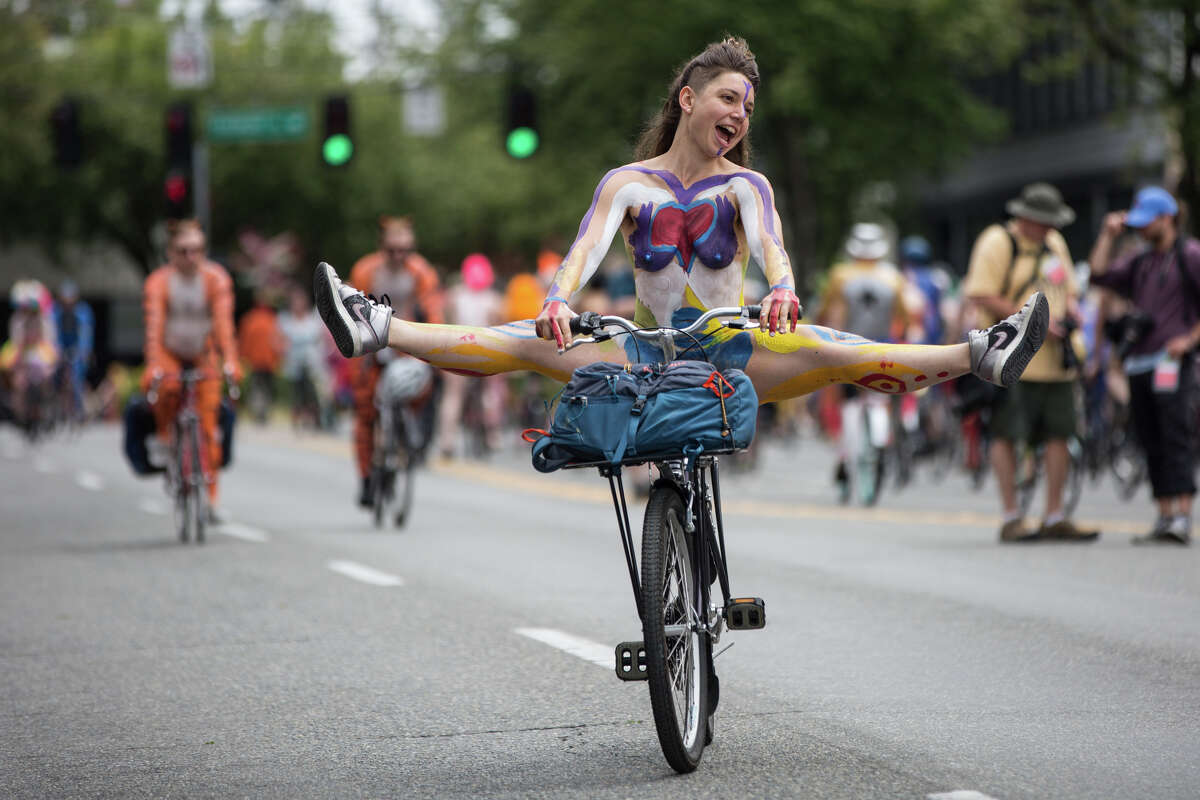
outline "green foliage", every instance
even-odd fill
[[[215,83],[205,91],[173,92],[166,83],[166,41],[174,20],[162,19],[158,1],[0,4],[0,238],[37,236],[51,246],[71,238],[117,241],[147,269],[158,259],[154,233],[162,220],[163,111],[172,100],[191,99],[199,136],[210,108],[304,106],[312,112],[309,138],[292,143],[210,143],[212,210],[211,240],[217,253],[235,250],[238,231],[250,226],[270,235],[289,229],[298,233],[311,257],[345,265],[374,246],[374,221],[381,212],[412,215],[423,251],[445,266],[476,249],[528,266],[541,240],[553,233],[569,242],[603,172],[632,159],[633,141],[658,108],[675,69],[707,43],[730,33],[746,37],[757,54],[764,79],[753,127],[756,164],[773,181],[799,273],[824,266],[846,229],[855,197],[868,184],[907,178],[943,166],[966,146],[1000,130],[1004,122],[968,94],[963,79],[1002,63],[1020,47],[1017,0],[765,0],[737,5],[667,0],[658,3],[582,0],[442,0],[439,41],[407,30],[375,5],[379,46],[365,56],[366,76],[345,85],[346,57],[335,48],[331,17],[298,0],[280,0],[258,19],[231,21],[211,2],[204,15],[213,50]],[[514,77],[537,92],[541,147],[527,160],[508,157],[503,143],[506,88]],[[51,165],[47,114],[65,93],[81,100],[86,162],[73,172]],[[356,155],[346,168],[322,166],[319,144],[321,100],[333,92],[349,93]],[[405,86],[433,85],[444,91],[446,128],[434,137],[407,133],[401,111]]]

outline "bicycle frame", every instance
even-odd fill
[[[653,462],[660,473],[654,487],[669,485],[683,498],[687,514],[685,528],[695,553],[694,584],[697,594],[693,601],[699,618],[705,620],[706,629],[716,640],[720,634],[720,614],[716,615],[718,622],[712,622],[713,614],[710,608],[710,588],[714,580],[720,580],[723,607],[729,603],[730,593],[720,492],[718,457],[714,455],[702,455],[695,458],[689,469],[684,458]],[[622,476],[622,468],[626,466],[640,466],[650,462],[632,458],[616,466],[609,464],[575,464],[564,467],[570,469],[595,467],[608,481],[639,619],[643,618],[639,570]],[[715,566],[716,576],[709,573]]]

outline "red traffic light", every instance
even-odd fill
[[[181,175],[172,175],[167,178],[165,182],[165,193],[166,197],[171,203],[180,204],[186,200],[188,193],[187,179]]]

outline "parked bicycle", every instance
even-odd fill
[[[713,666],[714,650],[724,630],[760,629],[765,626],[765,604],[760,598],[732,596],[720,494],[719,456],[745,449],[751,437],[758,404],[747,378],[742,376],[747,392],[737,399],[752,402],[751,408],[741,408],[742,429],[751,431],[742,442],[731,436],[724,447],[698,447],[674,440],[666,451],[621,458],[625,445],[601,460],[572,460],[539,469],[594,467],[608,480],[635,601],[642,624],[643,640],[623,642],[616,647],[616,674],[622,681],[647,681],[659,744],[668,763],[681,774],[695,770],[713,734],[720,687]],[[586,313],[572,320],[571,330],[578,335],[567,349],[624,335],[655,345],[662,354],[663,364],[632,366],[657,378],[677,367],[697,362],[677,362],[676,338],[698,342],[697,333],[713,320],[720,320],[727,328],[746,329],[758,318],[758,306],[711,309],[684,329],[663,328],[639,329],[624,318]],[[622,469],[652,463],[659,475],[650,488],[642,530],[640,572],[622,478]],[[713,389],[720,400],[719,423],[736,392],[718,370],[705,366],[713,371],[700,394]],[[585,398],[565,398],[567,417],[590,406]],[[632,415],[650,414],[645,396],[632,401]],[[596,365],[610,368],[614,384],[621,369],[609,364]],[[589,404],[600,408],[611,398],[605,397]],[[709,394],[710,407],[717,404]],[[681,435],[664,431],[663,436]]]
[[[172,498],[174,525],[181,542],[186,543],[192,538],[197,544],[205,542],[206,527],[209,521],[208,487],[213,479],[214,470],[221,466],[211,464],[207,448],[203,445],[197,401],[197,384],[211,374],[208,370],[194,367],[185,367],[174,375],[166,374],[156,376],[147,394],[147,400],[152,407],[158,401],[158,393],[163,381],[177,378],[181,385],[181,400],[169,431],[166,470],[167,491]],[[236,400],[239,394],[237,386],[227,381],[229,398]]]

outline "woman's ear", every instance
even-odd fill
[[[680,91],[679,96],[679,101],[681,109],[684,113],[690,114],[692,112],[696,97],[695,92],[690,86],[685,85]]]

